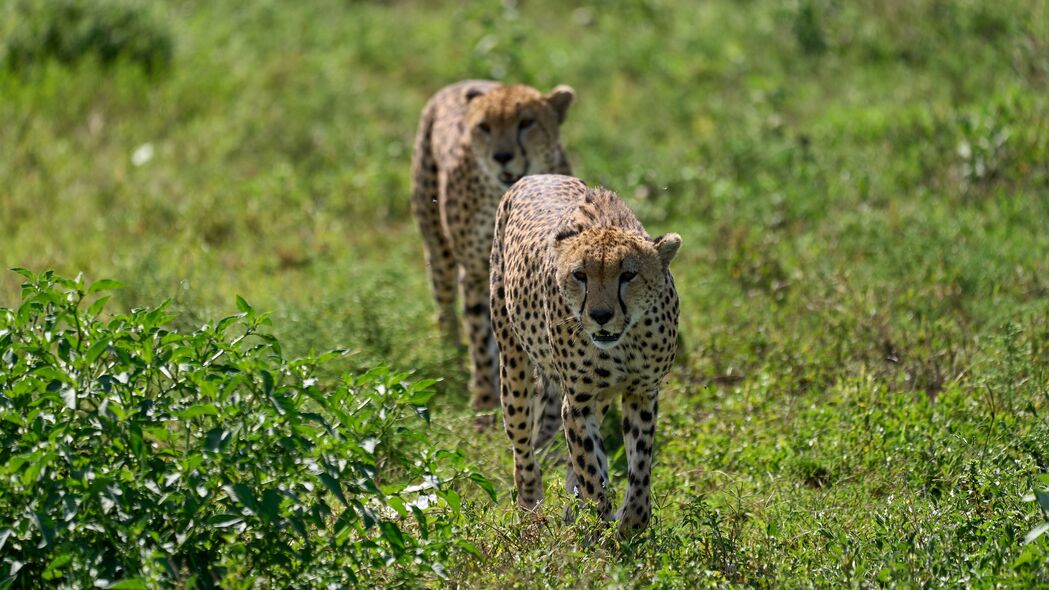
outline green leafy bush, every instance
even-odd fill
[[[52,60],[67,64],[91,57],[106,65],[122,60],[139,65],[148,72],[154,72],[169,65],[173,55],[172,33],[148,12],[146,5],[118,0],[37,0],[14,3],[6,15],[6,27],[0,27],[0,33],[7,33],[0,45],[0,62],[13,69],[22,70],[41,62]]]
[[[259,330],[270,321],[238,296],[239,313],[187,334],[171,328],[166,304],[102,318],[108,290],[120,287],[115,281],[87,282],[18,270],[25,278],[20,307],[0,310],[0,515],[0,587],[136,588],[174,585],[191,588],[303,585],[309,587],[418,580],[445,574],[441,563],[457,551],[476,549],[452,537],[461,515],[458,483],[472,480],[495,497],[489,482],[468,468],[461,453],[434,449],[425,435],[432,381],[406,382],[406,375],[380,368],[324,386],[316,374],[322,364],[340,355],[341,351],[299,359],[285,358],[279,340]]]

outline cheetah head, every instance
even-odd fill
[[[657,303],[667,289],[667,270],[681,243],[680,235],[672,233],[653,239],[638,233],[615,228],[591,228],[578,233],[559,234],[554,241],[557,260],[557,281],[562,297],[573,311],[583,330],[597,347],[606,350],[615,347],[643,314]]]
[[[556,172],[555,167],[561,158],[559,148],[559,129],[574,98],[574,90],[561,84],[545,95],[524,84],[497,87],[485,93],[472,89],[467,91],[468,110],[466,120],[468,140],[481,171],[507,188],[525,175]]]

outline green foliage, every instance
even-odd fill
[[[166,68],[173,58],[173,39],[170,30],[151,14],[147,4],[138,0],[16,0],[11,3],[6,13],[0,13],[0,58],[0,64],[15,70],[25,70],[51,60],[68,65],[86,59],[95,59],[107,66],[124,60],[151,72]]]
[[[173,329],[167,303],[122,314],[104,314],[107,292],[122,286],[111,279],[94,282],[17,270],[26,278],[19,307],[0,310],[0,513],[8,515],[0,531],[0,582],[5,587],[213,587],[299,584],[315,587],[444,576],[444,562],[461,547],[454,534],[460,515],[459,482],[472,481],[491,491],[486,478],[469,470],[461,453],[434,448],[426,432],[433,381],[407,381],[407,375],[380,368],[324,386],[317,369],[343,352],[288,359],[278,339],[263,330],[270,320],[237,296],[238,313],[188,333]]]

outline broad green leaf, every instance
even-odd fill
[[[327,352],[317,357],[316,361],[318,365],[324,364],[338,357],[346,355],[349,351],[346,349],[336,349]]]
[[[347,499],[343,492],[340,484],[336,479],[326,473],[319,474],[319,478],[326,489],[327,488],[344,506],[349,506]]]
[[[159,427],[146,427],[142,428],[143,433],[155,442],[164,442],[178,438],[178,434],[172,431],[171,427],[157,426]]]
[[[447,502],[454,512],[458,513],[461,509],[461,497],[453,490],[439,490],[435,493]]]
[[[281,499],[280,493],[273,489],[265,489],[262,494],[262,498],[259,511],[260,515],[267,519],[272,520],[277,518],[279,514]]]
[[[390,496],[386,498],[386,502],[397,512],[399,516],[403,517],[407,517],[408,511],[404,503],[401,499],[396,496]]]
[[[433,396],[435,395],[436,391],[432,389],[426,389],[413,392],[408,401],[413,405],[422,406],[426,405]]]
[[[0,419],[7,421],[17,426],[22,427],[26,426],[26,421],[19,413],[10,411],[6,411],[4,412],[0,412]],[[4,469],[1,466],[0,469]]]
[[[66,373],[51,365],[42,365],[31,372],[33,374],[43,378],[54,380],[64,383],[74,383],[74,380]]]
[[[421,379],[412,383],[411,388],[413,390],[431,389],[435,385],[441,381],[440,379],[434,379]]]
[[[42,539],[41,548],[49,547],[54,539],[55,526],[53,522],[48,516],[38,511],[31,514],[33,522],[41,533]]]
[[[237,483],[230,486],[224,486],[224,491],[254,514],[258,513],[258,503],[253,493],[249,487],[242,483]]]
[[[37,481],[41,473],[50,463],[56,456],[54,452],[47,452],[38,458],[29,462],[22,474],[21,478],[23,485],[32,485]]]
[[[460,548],[469,553],[477,557],[482,557],[481,553],[477,546],[467,541],[462,539],[456,540],[456,545]]]
[[[395,523],[388,521],[384,521],[380,523],[380,529],[383,539],[387,541],[393,549],[399,552],[405,550],[405,540],[402,533]]]
[[[219,409],[213,404],[208,403],[206,404],[195,404],[177,414],[182,419],[187,420],[205,415],[219,415]]]
[[[107,295],[100,298],[93,302],[88,308],[87,312],[89,316],[97,316],[103,309],[111,297]]]
[[[244,521],[242,516],[234,514],[230,514],[220,514],[214,515],[207,520],[207,524],[215,528],[227,528],[238,524]]]
[[[51,560],[45,569],[52,571],[56,571],[61,569],[72,561],[74,555],[67,553],[57,556]]]
[[[250,315],[253,309],[243,297],[238,294],[236,297],[236,307],[242,312]]]
[[[1049,529],[1049,522],[1045,522],[1035,527],[1028,532],[1024,539],[1024,543],[1027,544],[1031,543],[1036,540]]]
[[[100,339],[90,346],[84,354],[84,360],[89,364],[94,363],[108,346],[110,342],[106,339]]]
[[[468,477],[486,492],[493,502],[497,502],[497,496],[495,488],[485,476],[477,472],[473,472]]]
[[[216,325],[215,330],[217,334],[222,334],[229,325],[235,322],[240,319],[245,317],[246,313],[242,313],[228,316],[220,320]]]
[[[87,290],[87,294],[91,294],[103,291],[122,289],[124,285],[116,280],[108,279],[102,279],[93,283]]]

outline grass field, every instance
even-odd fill
[[[650,0],[458,2],[317,0],[305,2],[180,0],[139,5],[172,53],[160,66],[93,55],[69,63],[43,58],[11,67],[15,39],[29,27],[18,2],[0,11],[0,126],[0,264],[124,282],[109,306],[124,309],[170,300],[184,330],[235,311],[236,294],[274,315],[271,331],[296,354],[342,346],[353,350],[338,370],[362,371],[380,363],[441,381],[430,404],[435,444],[460,449],[495,485],[499,502],[471,490],[457,534],[477,547],[481,556],[459,553],[447,564],[447,580],[420,578],[420,586],[547,588],[747,586],[1049,587],[1049,535],[1024,545],[1027,532],[1047,519],[1031,495],[1049,466],[1049,3],[1017,0],[811,1]],[[588,546],[589,526],[522,525],[510,499],[512,462],[505,434],[474,431],[466,402],[464,353],[443,347],[433,321],[420,241],[409,212],[408,166],[418,113],[432,91],[468,76],[520,81],[545,89],[567,82],[578,94],[562,133],[577,175],[623,194],[651,232],[677,231],[684,241],[673,268],[682,300],[683,351],[663,393],[653,476],[655,516],[651,530],[630,544],[603,540]],[[554,515],[565,501],[555,447],[547,464],[547,497]],[[22,276],[0,272],[0,307],[16,307]],[[625,481],[623,453],[612,451],[613,482]],[[607,444],[620,447],[613,427]]]

